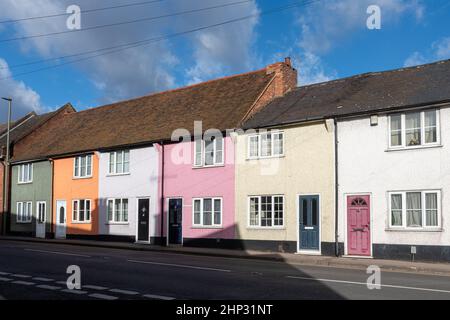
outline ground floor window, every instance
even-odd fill
[[[440,205],[440,191],[413,191],[409,192],[392,192],[389,194],[390,204],[390,227],[395,228],[415,229],[436,228],[440,227],[441,214]]]
[[[73,203],[73,222],[86,223],[91,221],[91,200],[87,199],[83,199],[79,200],[74,200]]]
[[[32,202],[28,201],[26,202],[17,202],[17,222],[22,223],[30,223],[32,220]]]
[[[249,227],[264,227],[268,228],[273,227],[280,227],[284,226],[284,197],[279,195],[270,195],[266,196],[253,196],[249,197]]]
[[[128,221],[128,199],[108,199],[107,204],[107,208],[108,222],[111,223],[127,223]]]
[[[193,200],[193,225],[199,227],[220,227],[222,224],[222,198],[197,198]]]

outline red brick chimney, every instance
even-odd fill
[[[266,67],[266,72],[268,75],[273,74],[273,78],[265,90],[261,95],[250,111],[248,113],[244,119],[244,121],[250,118],[254,114],[260,110],[274,99],[278,97],[281,97],[291,90],[297,87],[297,70],[292,66],[291,59],[287,57],[284,62],[280,62],[272,64]]]

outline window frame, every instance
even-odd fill
[[[20,164],[18,167],[18,184],[28,184],[33,182],[33,178],[34,172],[33,163],[27,163],[25,164]],[[22,178],[25,178],[24,173],[25,172],[24,169],[25,167],[29,168],[26,170],[28,175],[28,180],[22,180]]]
[[[32,201],[20,201],[16,202],[16,210],[17,214],[16,215],[16,223],[25,224],[31,223],[32,222],[33,214],[33,205]],[[25,208],[26,206],[27,210],[27,214],[25,215],[24,207]],[[24,220],[24,216],[29,216],[29,218]],[[19,205],[21,205],[22,210],[19,210]],[[30,210],[29,215],[28,213],[28,207]]]
[[[273,130],[262,133],[252,134],[247,136],[247,159],[250,160],[277,158],[284,157],[285,155],[285,135],[284,131],[280,130]],[[261,156],[262,148],[262,136],[266,135],[271,135],[271,155],[267,156]],[[278,154],[274,154],[275,146],[274,140],[275,135],[281,135],[282,139],[281,138],[282,144],[281,142],[282,153]],[[258,141],[257,156],[251,156],[251,139],[256,137]]]
[[[221,151],[222,155],[222,160],[219,162],[217,162],[217,137],[213,141],[214,145],[213,148],[214,152],[213,159],[213,164],[206,164],[206,143],[205,139],[194,139],[193,144],[194,146],[193,151],[194,157],[193,155],[194,168],[206,168],[222,166],[225,164],[225,144],[226,140],[225,137],[221,136],[220,137],[222,140],[222,147],[220,151]],[[200,163],[201,164],[197,163],[197,143],[201,141],[200,145],[201,151]]]
[[[414,111],[400,112],[392,113],[388,115],[388,149],[392,150],[413,149],[430,147],[437,146],[441,146],[441,137],[440,114],[440,109],[423,109]],[[413,114],[418,112],[420,115],[420,124],[421,144],[417,145],[409,146],[406,145],[406,114]],[[436,142],[426,143],[425,113],[430,111],[434,111],[436,115]],[[391,118],[394,116],[401,116],[401,145],[395,146],[392,145],[392,137]]]
[[[198,198],[192,198],[192,228],[201,229],[219,229],[223,228],[223,198],[221,197],[206,197],[202,198],[196,197]],[[211,225],[204,225],[204,200],[211,200],[212,207],[211,215],[212,215],[211,219],[212,223]],[[220,200],[220,224],[215,224],[215,219],[214,204],[216,200]],[[195,201],[200,201],[200,222],[199,224],[195,224],[195,204],[194,206]]]
[[[92,153],[87,155],[83,155],[74,157],[73,164],[73,178],[76,179],[85,179],[92,178],[93,176],[93,171],[94,167],[93,162],[93,157]],[[86,170],[86,174],[88,170],[88,158],[90,158],[90,175],[85,174],[87,175],[82,176],[81,173],[81,162],[82,158],[85,158]],[[77,161],[78,163],[78,176],[77,173]]]
[[[286,223],[286,200],[284,195],[278,194],[273,195],[253,195],[247,197],[247,229],[285,229]],[[262,213],[261,209],[262,203],[262,197],[271,197],[271,226],[261,226]],[[282,198],[283,203],[282,208],[282,225],[275,225],[275,198]],[[251,225],[251,209],[250,207],[252,198],[258,198],[258,225]]]
[[[73,200],[72,201],[72,223],[75,224],[88,224],[92,223],[92,210],[93,212],[92,205],[92,200],[90,199],[75,199]],[[80,210],[80,204],[81,200],[85,202],[84,211],[84,217],[87,217],[86,216],[86,202],[89,201],[89,221],[85,218],[82,220],[79,219],[80,215],[79,216]],[[77,203],[77,212],[76,219],[74,219],[75,203]]]
[[[130,167],[131,159],[131,151],[127,149],[123,149],[125,150],[120,150],[108,152],[108,175],[111,176],[115,176],[126,175],[130,174],[130,170],[131,166]],[[117,160],[119,152],[122,156],[122,160],[121,164],[122,168],[122,172],[119,173],[117,169],[117,164],[118,164]],[[111,155],[114,154],[114,165],[113,163],[114,168],[114,172],[111,172]],[[128,162],[127,160],[128,165],[128,169],[129,170],[125,171],[125,154],[128,153]]]
[[[394,191],[388,192],[388,229],[392,230],[403,231],[401,230],[410,231],[438,231],[442,230],[442,208],[441,203],[442,195],[441,190],[411,190],[407,191]],[[420,193],[421,195],[422,227],[407,227],[407,193]],[[427,226],[426,223],[426,194],[437,194],[437,226]],[[392,195],[401,195],[402,199],[402,226],[392,226]]]
[[[130,200],[127,198],[108,198],[106,202],[106,224],[111,224],[128,225],[129,223],[129,208]],[[117,201],[120,201],[120,209],[121,213],[122,221],[116,221],[116,209],[115,211]],[[124,215],[123,202],[125,200],[127,200],[128,205],[127,210],[127,219],[125,222],[123,219]],[[109,219],[109,203],[112,201],[113,210],[112,211],[112,220]]]

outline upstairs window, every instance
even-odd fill
[[[413,192],[396,192],[390,193],[390,227],[395,228],[401,228],[415,230],[419,229],[436,228],[440,227],[441,212],[440,211],[440,192],[436,191],[417,191]]]
[[[84,200],[74,200],[73,203],[73,222],[78,223],[87,223],[91,221],[91,200],[87,200],[83,199]]]
[[[254,135],[248,137],[248,158],[251,159],[263,158],[274,157],[278,157],[284,155],[284,132],[268,132],[270,133],[265,133]]]
[[[109,174],[128,174],[130,171],[130,154],[129,150],[124,150],[120,151],[110,152],[109,157]]]
[[[439,111],[434,109],[424,111],[404,113],[405,114],[394,114],[389,117],[390,135],[389,144],[390,148],[407,148],[439,144]]]
[[[18,183],[31,183],[33,179],[33,164],[21,164],[23,165],[19,165],[18,176]]]
[[[86,156],[81,156],[75,157],[74,162],[74,177],[77,178],[81,178],[92,177],[92,155],[84,155]]]
[[[223,165],[224,163],[224,140],[222,136],[215,136],[208,139],[202,140],[197,138],[194,143],[195,145],[194,166],[199,167],[203,167]]]

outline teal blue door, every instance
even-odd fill
[[[299,201],[299,237],[300,241],[299,248],[301,250],[310,250],[319,251],[320,241],[320,215],[319,200],[319,196],[300,196]]]

